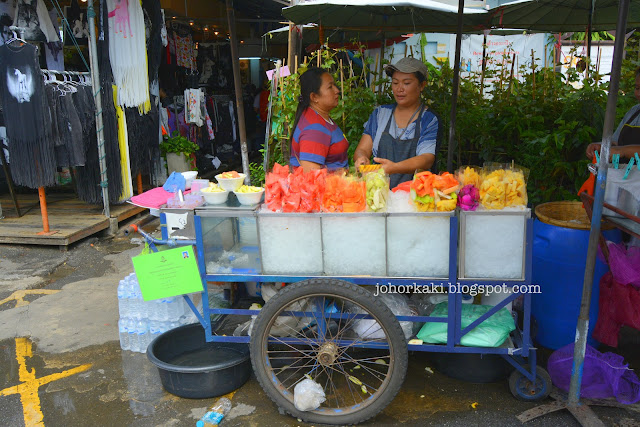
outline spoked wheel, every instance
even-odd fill
[[[355,424],[373,417],[391,402],[401,387],[407,371],[408,351],[402,328],[389,308],[367,291],[356,285],[335,279],[311,279],[286,286],[265,304],[256,319],[251,337],[250,349],[253,369],[263,389],[278,406],[295,417],[311,423],[338,424]],[[315,410],[299,412],[294,405],[294,390],[296,385],[309,377],[323,388],[326,400]],[[372,318],[363,319],[367,315]]]
[[[550,377],[546,370],[536,365],[536,375],[535,382],[533,382],[517,370],[513,371],[509,379],[509,385],[511,393],[519,400],[533,402],[540,401],[548,397],[552,390],[553,385]],[[528,366],[525,367],[529,370]]]

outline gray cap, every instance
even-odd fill
[[[393,74],[396,70],[403,73],[412,73],[417,72],[421,74],[426,79],[428,71],[426,65],[421,61],[417,59],[410,57],[406,57],[401,59],[394,64],[387,64],[383,67],[386,73],[391,78]]]

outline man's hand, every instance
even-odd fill
[[[596,150],[601,151],[601,144],[599,143],[592,143],[588,145],[586,150],[586,154],[589,159],[591,159],[594,157],[595,153]]]
[[[371,163],[370,162],[369,159],[363,156],[359,156],[359,157],[355,159],[354,164],[356,169],[363,165],[367,165]]]

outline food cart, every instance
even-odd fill
[[[532,346],[530,325],[531,299],[528,293],[512,292],[483,315],[463,327],[461,289],[465,285],[505,285],[509,288],[530,284],[532,259],[532,221],[529,208],[499,211],[449,212],[273,213],[261,205],[241,205],[230,196],[226,203],[187,210],[162,209],[161,216],[162,239],[147,239],[160,244],[182,245],[195,244],[204,289],[201,312],[188,295],[183,296],[203,326],[207,342],[249,343],[254,372],[265,392],[283,411],[309,422],[335,424],[354,424],[373,417],[391,402],[403,384],[408,364],[408,351],[489,354],[500,355],[515,368],[509,380],[510,389],[516,398],[533,402],[545,398],[551,391],[551,382],[545,370],[536,366],[536,349]],[[447,316],[396,315],[372,292],[374,285],[441,288],[447,291]],[[209,307],[208,286],[209,282],[273,282],[286,284],[259,310]],[[473,347],[461,345],[464,336],[521,295],[523,302],[521,325],[499,347]],[[316,410],[299,412],[294,405],[294,387],[304,379],[312,379],[324,388],[327,400]],[[431,344],[407,339],[406,322],[439,322],[447,324],[445,344]],[[218,329],[221,322],[210,320],[221,316],[254,316],[248,336],[233,336]]]

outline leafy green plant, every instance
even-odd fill
[[[167,153],[183,154],[188,163],[192,154],[199,149],[198,145],[192,142],[185,137],[181,136],[178,131],[174,131],[170,137],[165,135],[159,146],[162,154],[165,158]]]

